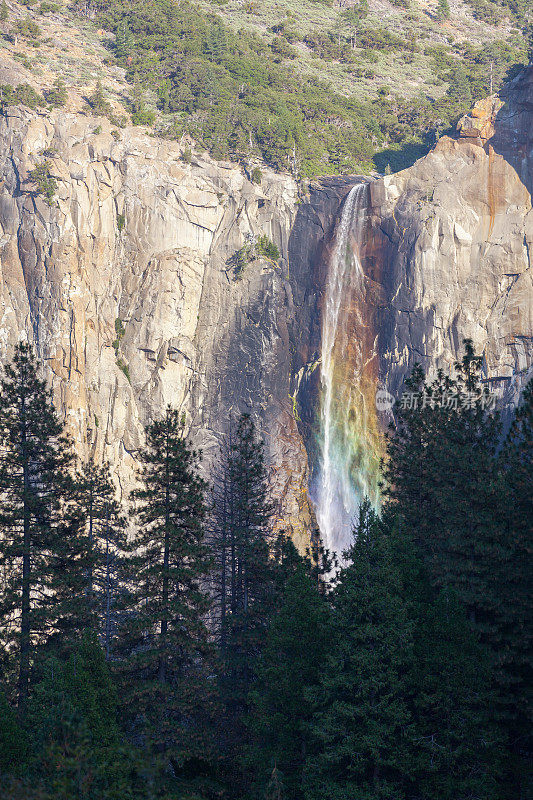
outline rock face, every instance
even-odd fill
[[[315,521],[307,493],[309,471],[316,463],[316,408],[320,367],[320,324],[329,253],[341,202],[357,178],[325,179],[312,185],[303,202],[292,179],[264,170],[260,186],[251,182],[240,167],[184,154],[178,144],[151,138],[133,127],[114,133],[107,121],[57,111],[47,114],[12,107],[0,121],[0,360],[9,359],[14,344],[23,337],[34,342],[80,455],[110,460],[120,491],[125,497],[135,481],[136,452],[143,438],[143,426],[169,404],[184,410],[194,441],[203,449],[206,472],[217,459],[221,438],[239,411],[252,410],[263,433],[279,525],[289,529],[302,550]],[[502,94],[463,120],[458,139],[442,138],[432,152],[408,170],[370,183],[365,235],[358,244],[366,277],[365,302],[377,333],[380,383],[397,395],[405,374],[416,360],[429,367],[449,363],[460,353],[462,339],[469,336],[485,355],[487,379],[500,386],[505,402],[512,402],[531,367],[533,327],[533,216],[531,205],[533,174],[533,69],[529,69]],[[227,262],[249,236],[268,235],[282,252],[278,266],[260,258],[248,264],[238,280]],[[29,176],[30,171],[46,162],[57,187],[50,205]]]
[[[461,352],[463,338],[472,338],[477,352],[484,354],[485,377],[506,403],[515,402],[521,387],[531,371],[533,351],[533,215],[531,200],[533,185],[533,67],[528,68],[498,96],[475,107],[468,123],[461,120],[458,139],[443,137],[431,153],[408,170],[370,184],[370,211],[364,251],[366,275],[379,286],[380,299],[376,311],[381,359],[380,374],[382,382],[396,396],[406,371],[417,360],[426,368],[449,365]]]
[[[287,257],[289,236],[296,213],[297,189],[292,179],[266,171],[259,186],[250,182],[239,166],[184,157],[178,144],[152,139],[130,127],[118,136],[106,121],[70,114],[43,115],[12,107],[0,122],[0,218],[1,296],[0,359],[8,359],[14,344],[22,337],[34,342],[80,455],[110,460],[123,496],[135,481],[136,452],[143,437],[143,426],[169,404],[184,410],[197,442],[204,450],[206,467],[217,457],[218,441],[234,415],[250,407],[268,438],[268,458],[282,519],[309,519],[306,498],[307,458],[295,426],[289,395],[290,355],[287,327],[292,308]],[[225,262],[249,236],[263,234],[275,241],[283,254],[278,267],[259,259],[248,265],[238,282]],[[50,204],[28,174],[44,162],[58,187]],[[299,520],[295,538],[306,526]]]
[[[363,321],[368,341],[362,360],[366,363],[375,361],[374,391],[385,389],[396,398],[401,396],[403,380],[418,361],[430,376],[437,366],[448,370],[463,351],[463,339],[472,338],[477,353],[484,354],[484,377],[505,409],[516,403],[521,389],[531,375],[533,356],[533,215],[531,199],[533,188],[533,67],[528,68],[500,94],[482,102],[459,124],[457,138],[443,137],[432,151],[408,170],[369,182],[365,220],[353,220],[352,249],[358,253],[364,273],[364,289],[353,315]],[[317,398],[320,394],[320,311],[324,304],[325,268],[335,235],[335,228],[324,231],[323,245],[308,262],[308,278],[302,280],[304,296],[298,310],[299,329],[294,332],[295,352],[292,391],[297,391],[300,430],[305,441],[312,473],[319,468],[318,428],[316,417]],[[305,217],[304,229],[313,231],[315,209],[321,207],[320,198],[312,195],[309,206],[301,210],[293,230],[297,230],[300,217]],[[346,440],[359,435],[358,425],[346,420]],[[387,408],[377,415],[384,427],[391,419]]]

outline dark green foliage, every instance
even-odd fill
[[[36,165],[34,169],[30,170],[28,174],[28,181],[36,186],[35,193],[44,197],[47,204],[52,206],[57,189],[57,181],[51,175],[51,164],[50,160],[46,160]]]
[[[5,775],[19,775],[26,760],[29,751],[28,744],[25,733],[19,723],[13,709],[8,703],[4,694],[0,689],[0,776]]]
[[[105,116],[114,120],[112,107],[107,99],[105,90],[100,80],[99,80],[93,92],[87,100],[87,103],[95,114],[101,116]]]
[[[37,93],[29,84],[21,84],[16,87],[4,85],[0,87],[0,106],[2,109],[6,106],[20,104],[26,105],[28,107],[34,109],[44,104],[42,96]]]
[[[188,759],[206,757],[206,727],[202,723],[202,715],[208,713],[206,700],[209,696],[203,661],[208,652],[208,633],[205,622],[209,602],[204,590],[204,582],[210,566],[208,549],[204,541],[205,485],[197,472],[197,455],[186,441],[178,412],[168,408],[163,418],[151,424],[146,430],[147,444],[140,454],[142,487],[133,493],[138,524],[137,536],[131,545],[131,583],[127,607],[124,645],[128,650],[128,658],[122,669],[124,676],[123,707],[133,733],[142,736],[153,757],[161,757],[163,766],[171,761],[177,769]]]
[[[389,441],[389,460],[386,471],[388,486],[385,491],[390,503],[397,509],[408,530],[412,532],[424,555],[428,571],[435,586],[452,588],[472,616],[480,630],[485,630],[493,616],[498,603],[488,577],[500,555],[498,532],[495,528],[493,509],[497,504],[497,486],[494,458],[500,431],[499,419],[486,412],[491,400],[480,380],[481,359],[474,355],[471,343],[467,341],[465,357],[456,367],[455,378],[449,378],[440,372],[432,384],[425,383],[423,371],[417,366],[406,384],[405,400],[397,406],[398,424]]]
[[[497,780],[501,769],[500,758],[501,737],[493,720],[494,714],[490,681],[490,657],[487,649],[480,645],[473,634],[464,610],[452,593],[445,590],[432,597],[431,591],[418,598],[417,623],[415,630],[411,685],[413,727],[408,761],[405,766],[407,777],[407,796],[416,796],[417,791],[428,800],[479,798],[485,800],[498,797]]]
[[[181,131],[184,127],[217,157],[231,156],[240,159],[258,155],[278,169],[290,171],[296,176],[342,170],[353,171],[360,165],[369,164],[374,148],[369,138],[382,138],[378,126],[373,120],[370,107],[333,93],[326,86],[314,81],[303,84],[286,66],[276,62],[294,54],[285,37],[277,36],[270,47],[253,34],[240,31],[237,35],[226,29],[218,19],[201,14],[199,9],[186,3],[176,4],[159,0],[149,5],[139,2],[125,4],[119,0],[102,3],[100,23],[117,33],[116,55],[132,81],[139,80],[159,93],[161,109],[175,116],[174,129]],[[339,147],[343,148],[344,159],[341,163],[335,154]]]
[[[134,85],[130,98],[131,121],[135,125],[139,125],[152,126],[155,120],[155,112],[146,108],[145,102],[140,84],[137,81]]]
[[[303,82],[291,66],[296,35],[289,24],[281,21],[270,28],[276,37],[270,43],[248,31],[231,32],[218,18],[190,4],[156,0],[152,4],[107,0],[99,4],[99,23],[116,33],[115,55],[131,81],[153,90],[158,95],[158,107],[173,120],[161,130],[178,139],[186,131],[218,158],[232,157],[243,162],[258,156],[280,171],[289,171],[297,178],[330,173],[348,173],[371,168],[372,160],[383,147],[397,146],[389,163],[396,169],[405,167],[432,145],[437,135],[450,127],[462,113],[487,92],[490,79],[487,68],[477,64],[475,49],[467,44],[458,46],[472,49],[457,58],[449,47],[442,46],[450,61],[451,85],[444,97],[432,100],[424,96],[407,101],[393,95],[370,102],[343,96],[313,77]],[[306,35],[305,42],[322,57],[349,64],[361,56],[370,61],[377,51],[394,50],[409,59],[418,46],[412,37],[402,38],[384,26],[361,25],[369,6],[363,2],[343,10],[334,31]],[[494,58],[493,83],[497,89],[507,69],[523,55],[523,48],[504,44]],[[372,70],[354,67],[369,78]],[[152,123],[151,111],[148,115],[142,122]],[[439,80],[450,80],[437,70]]]
[[[305,777],[305,797],[310,798],[415,800],[467,800],[497,797],[498,749],[499,739],[490,719],[490,661],[488,651],[478,644],[460,605],[450,592],[432,591],[416,547],[405,529],[400,532],[393,518],[387,517],[381,524],[366,503],[361,507],[355,542],[347,554],[348,564],[341,572],[333,596],[333,625],[330,651],[324,662],[319,689],[312,692],[317,707],[313,719],[314,743],[309,755]]]
[[[520,458],[526,466],[530,451],[527,428],[518,433],[521,423],[517,421],[512,434],[523,446],[506,445],[499,459],[496,455],[501,438],[500,421],[486,409],[491,399],[480,381],[481,359],[474,355],[471,344],[466,341],[466,351],[453,379],[439,375],[431,385],[425,384],[422,371],[416,367],[407,386],[409,402],[397,409],[398,425],[390,440],[390,459],[387,468],[389,503],[419,551],[433,587],[453,594],[467,612],[470,625],[490,655],[489,687],[491,694],[493,716],[503,740],[504,761],[514,776],[500,774],[504,797],[515,797],[526,780],[524,769],[524,753],[529,751],[528,734],[531,709],[531,696],[525,685],[530,682],[530,621],[532,617],[531,586],[532,565],[525,543],[530,535],[530,526],[522,501],[530,503],[532,478],[521,480]],[[524,410],[530,401],[527,393]]]
[[[13,362],[6,367],[0,385],[0,521],[2,532],[0,540],[0,563],[2,571],[2,591],[0,614],[2,643],[8,654],[10,667],[16,673],[19,704],[23,705],[27,699],[32,671],[40,646],[62,631],[64,637],[69,635],[76,615],[74,608],[80,587],[77,563],[80,558],[78,523],[74,513],[74,487],[68,473],[73,458],[69,443],[52,405],[50,393],[37,377],[35,360],[30,345],[21,344],[16,347]]]
[[[533,386],[526,388],[505,440],[480,378],[482,363],[469,342],[452,379],[441,374],[429,385],[418,366],[405,386],[410,394],[396,408],[397,428],[390,435],[385,508],[380,519],[364,502],[345,563],[336,578],[316,542],[314,561],[300,556],[284,535],[273,536],[274,519],[261,442],[249,414],[243,414],[231,430],[220,457],[211,512],[208,518],[197,456],[184,438],[183,419],[172,409],[147,428],[139,487],[133,494],[135,531],[129,546],[124,541],[124,522],[107,467],[89,462],[71,479],[72,454],[28,345],[19,345],[0,385],[0,795],[11,800],[463,800],[517,800],[531,796],[531,673],[532,565],[531,542]],[[125,323],[116,319],[117,355]],[[262,247],[273,257],[272,243],[264,236]]]
[[[119,354],[120,343],[125,334],[125,328],[123,322],[120,318],[115,318],[115,328],[116,338],[113,342],[112,345],[115,351],[115,354],[118,359],[118,352]],[[119,231],[123,230],[125,223],[125,215],[117,215],[117,226]]]
[[[302,773],[309,750],[313,706],[309,695],[318,684],[332,643],[329,627],[330,619],[329,606],[314,576],[311,565],[299,556],[291,542],[282,542],[279,567],[281,583],[279,607],[270,626],[249,699],[250,707],[247,725],[251,735],[246,754],[246,763],[251,773],[258,796],[274,797],[289,797],[293,800],[302,797]]]
[[[215,622],[220,664],[219,684],[223,710],[223,722],[221,726],[219,744],[227,768],[237,771],[239,753],[246,736],[244,720],[248,707],[248,693],[255,676],[266,633],[276,599],[276,572],[269,554],[269,544],[272,534],[272,508],[269,497],[262,442],[257,437],[253,421],[248,414],[242,414],[231,436],[221,462],[221,470],[216,482],[212,524],[211,545],[214,557],[214,568],[212,579],[215,596]]]
[[[115,488],[112,483],[108,465],[99,466],[90,458],[76,477],[77,491],[77,508],[83,522],[82,539],[85,567],[85,585],[83,590],[86,597],[84,627],[98,635],[104,649],[107,661],[111,658],[118,625],[120,606],[125,590],[125,551],[126,547],[125,520],[115,496]]]
[[[31,20],[28,16],[26,19],[16,21],[14,28],[15,35],[20,36],[28,40],[34,45],[38,45],[41,35],[41,30],[37,24]]]
[[[503,709],[506,729],[512,755],[509,782],[518,796],[526,796],[533,787],[533,778],[530,767],[533,760],[533,743],[531,737],[533,714],[533,665],[532,661],[533,645],[533,555],[531,547],[531,510],[533,503],[533,381],[526,388],[500,455],[499,464],[502,471],[501,501],[497,510],[499,523],[504,534],[504,556],[495,568],[497,590],[501,605],[500,638],[498,645],[498,675],[500,686],[500,703]]]
[[[9,12],[8,7],[5,1],[6,0],[2,0],[2,2],[0,6],[0,22],[5,22],[8,18],[9,16]]]
[[[125,376],[129,383],[131,384],[131,378],[129,370],[129,366],[123,359],[119,357],[116,362],[116,363],[118,367]]]
[[[403,794],[403,776],[407,736],[413,721],[408,701],[407,674],[413,663],[413,624],[401,595],[402,576],[389,541],[381,532],[378,521],[366,503],[361,510],[354,543],[346,555],[348,563],[341,571],[334,595],[331,637],[332,647],[323,664],[321,684],[315,694],[316,710],[313,721],[314,749],[309,755],[305,778],[305,797],[311,800],[348,800],[352,798],[401,798]]]
[[[244,245],[231,256],[226,262],[227,265],[233,268],[234,280],[238,280],[242,277],[245,267],[256,258],[264,258],[271,262],[276,266],[280,256],[279,248],[265,235],[257,237],[248,235]]]
[[[265,235],[261,235],[257,240],[255,248],[258,255],[264,256],[273,261],[278,261],[280,257],[280,252],[276,245]]]
[[[450,15],[450,9],[448,0],[438,0],[437,10],[436,17],[439,21],[443,21],[449,19]]]
[[[46,99],[49,104],[54,107],[65,107],[68,97],[68,95],[64,81],[58,77],[54,83],[54,88],[46,93]]]
[[[42,679],[35,687],[25,720],[25,726],[32,734],[32,751],[27,771],[40,778],[47,796],[56,800],[69,800],[74,796],[88,800],[114,800],[119,797],[132,798],[130,776],[132,754],[127,754],[120,742],[117,718],[117,696],[104,660],[103,652],[97,642],[90,637],[85,637],[67,660],[52,659],[46,663]]]
[[[42,2],[39,7],[39,13],[44,15],[45,14],[53,14],[57,13],[61,10],[61,6],[56,3],[52,3]]]
[[[262,180],[262,173],[259,167],[255,167],[252,171],[251,176],[251,181],[256,184],[261,184]]]

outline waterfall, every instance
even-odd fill
[[[325,301],[323,309],[320,372],[319,467],[313,490],[318,522],[325,547],[340,553],[350,544],[352,527],[356,520],[359,503],[366,495],[377,508],[379,501],[379,467],[382,450],[382,440],[376,412],[375,399],[378,371],[378,360],[372,313],[365,300],[365,280],[359,254],[367,205],[368,184],[362,183],[353,187],[345,200],[329,264]]]

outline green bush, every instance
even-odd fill
[[[262,235],[257,240],[255,248],[258,255],[261,255],[266,257],[273,261],[278,261],[280,257],[280,253],[277,247],[266,235]]]
[[[131,384],[131,379],[129,370],[129,366],[125,363],[123,359],[119,358],[118,358],[116,362],[116,363],[119,368],[123,373],[127,379],[130,384]]]
[[[139,125],[151,127],[155,123],[156,115],[154,111],[144,109],[138,111],[132,112],[131,117],[131,121],[133,125]]]
[[[225,263],[233,269],[233,274],[234,280],[238,280],[242,277],[245,267],[255,259],[263,257],[272,262],[277,262],[280,257],[280,253],[277,247],[266,235],[262,235],[257,238],[249,234],[244,245],[231,256]]]
[[[13,33],[16,35],[28,40],[33,44],[38,44],[42,33],[40,27],[28,17],[23,20],[17,20],[14,26]]]
[[[32,109],[42,106],[44,102],[43,98],[28,84],[21,84],[15,87],[4,85],[0,85],[0,107],[3,108],[12,105],[22,104]]]
[[[252,171],[251,176],[251,180],[254,184],[258,184],[260,185],[262,181],[262,173],[259,167],[255,167]]]
[[[54,3],[42,2],[39,8],[39,13],[43,15],[49,13],[53,14],[58,13],[61,9],[61,5]]]
[[[55,179],[50,175],[51,161],[45,160],[28,173],[28,181],[32,183],[36,186],[35,193],[38,195],[43,196],[48,205],[52,206],[54,197],[58,187]]]
[[[108,117],[112,115],[113,111],[111,104],[107,100],[105,91],[100,80],[98,81],[94,90],[87,100],[90,107],[95,114]]]
[[[65,107],[68,97],[67,89],[62,79],[56,78],[53,89],[49,90],[46,94],[46,101],[53,107]]]
[[[125,329],[122,321],[119,317],[115,321],[115,326],[116,338],[113,342],[112,345],[115,351],[115,354],[118,359],[118,354],[121,340],[125,334]],[[117,225],[118,223],[118,218],[121,217],[125,221],[124,215],[117,215]],[[121,230],[120,226],[118,230]]]

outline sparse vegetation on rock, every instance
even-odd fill
[[[28,172],[28,181],[34,184],[35,188],[35,194],[42,196],[51,207],[58,187],[55,178],[51,176],[51,161],[47,159],[40,163],[33,169]]]

